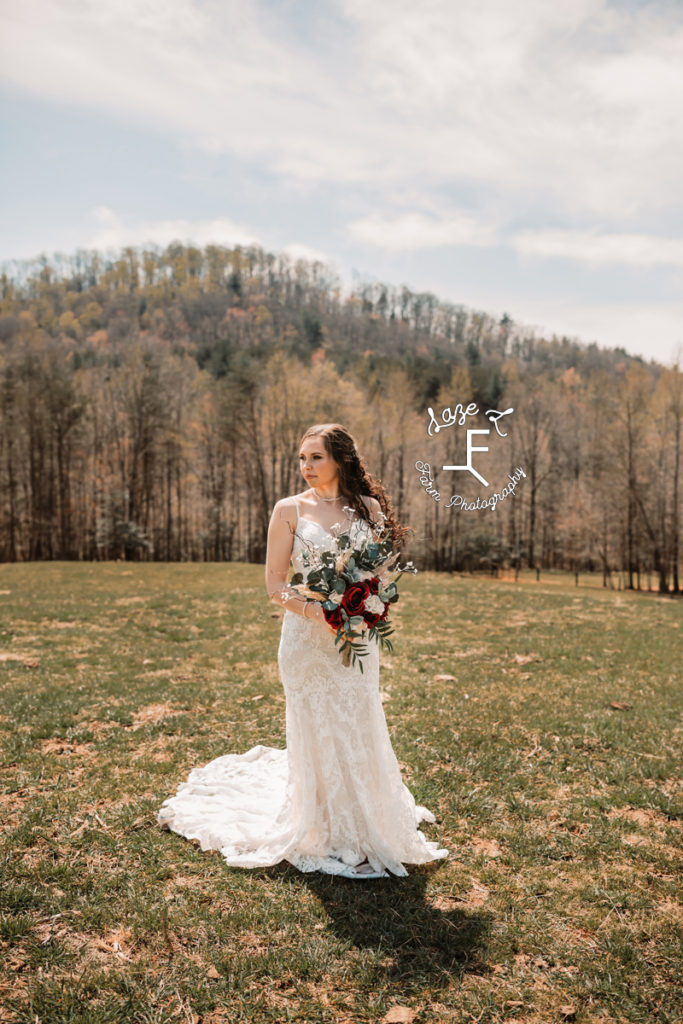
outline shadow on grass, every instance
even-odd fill
[[[488,974],[486,951],[493,922],[492,914],[483,911],[471,912],[455,907],[441,910],[426,899],[426,887],[429,876],[438,866],[413,866],[408,877],[371,880],[350,880],[314,872],[307,874],[284,872],[282,878],[297,886],[305,885],[318,897],[328,917],[327,928],[340,940],[362,951],[373,952],[385,978],[395,985],[402,982],[407,989],[419,985],[435,987],[465,973]]]

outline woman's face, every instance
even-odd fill
[[[312,488],[323,488],[335,482],[338,475],[338,468],[336,463],[327,452],[322,436],[309,436],[303,442],[300,448],[299,461],[302,474]]]

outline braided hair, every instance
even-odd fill
[[[391,498],[384,488],[381,482],[370,474],[364,459],[359,453],[353,438],[345,427],[337,423],[315,424],[307,429],[301,440],[311,437],[322,437],[326,450],[338,466],[338,484],[340,493],[348,500],[348,504],[358,515],[372,526],[373,525],[369,510],[362,500],[360,495],[369,495],[376,498],[385,517],[384,524],[388,537],[395,548],[401,548],[410,533],[416,532],[413,527],[402,526],[394,514]]]

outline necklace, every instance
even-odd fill
[[[337,495],[336,497],[332,498],[326,498],[318,494],[315,488],[312,488],[313,492],[319,500],[328,501],[335,501],[340,499],[341,495]]]

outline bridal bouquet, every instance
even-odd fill
[[[335,645],[339,645],[343,663],[348,666],[357,662],[362,673],[363,667],[361,659],[368,654],[367,640],[375,639],[391,653],[393,647],[388,637],[393,631],[388,618],[389,606],[399,600],[396,580],[404,572],[417,573],[411,561],[401,568],[397,561],[399,554],[394,551],[390,540],[383,537],[386,528],[381,524],[373,528],[373,539],[353,537],[352,532],[337,534],[334,550],[326,550],[305,541],[301,559],[308,570],[306,581],[302,573],[295,573],[290,582],[291,588],[309,600],[321,603],[326,621],[336,629]]]

